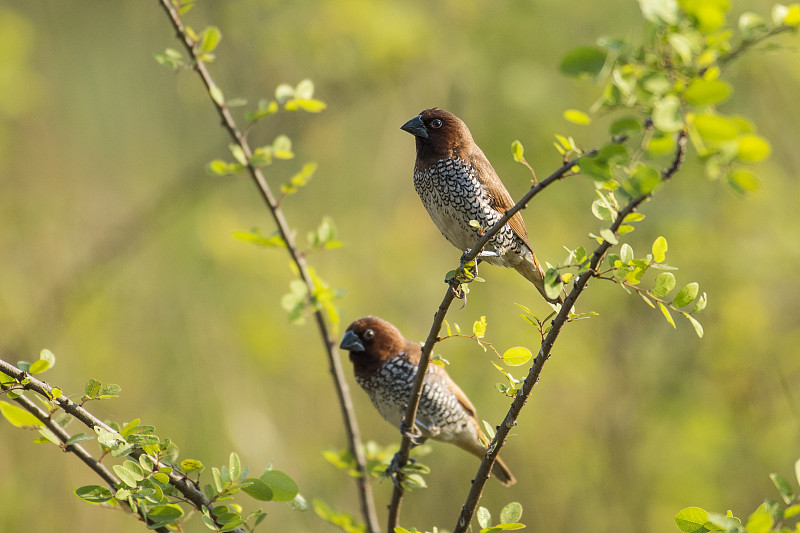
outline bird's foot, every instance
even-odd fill
[[[407,438],[410,440],[412,447],[420,445],[424,443],[428,439],[423,434],[423,432],[417,427],[418,423],[410,428],[406,425],[404,421],[401,421],[401,425],[400,429],[402,436]],[[423,425],[422,429],[426,429]]]
[[[492,258],[501,257],[498,252],[490,250],[481,250],[475,259],[467,261],[467,255],[472,251],[469,249],[465,250],[460,259],[460,272],[466,283],[470,282],[474,280],[478,277],[478,265],[483,258]]]
[[[466,256],[470,251],[469,249],[464,252],[460,258],[459,279],[462,283],[468,283],[474,280],[478,274],[478,265],[479,261],[477,259],[467,260]]]
[[[400,453],[399,450],[393,457],[391,461],[384,471],[384,475],[392,480],[393,484],[401,487],[402,481],[402,474],[399,457]],[[417,463],[414,458],[408,457],[404,465]]]

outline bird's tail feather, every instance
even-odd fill
[[[498,457],[497,457],[493,466],[492,472],[497,479],[502,483],[507,486],[513,485],[517,481],[503,461]]]
[[[488,440],[478,428],[478,433],[480,440],[462,439],[452,441],[452,443],[479,458],[483,459],[487,450],[481,440],[488,442]],[[502,483],[507,486],[516,483],[516,479],[505,464],[500,457],[496,457],[492,470],[492,474]],[[477,430],[477,421],[475,424]]]
[[[548,302],[553,303],[563,304],[563,296],[561,295],[555,299],[548,297],[545,288],[544,280],[545,274],[535,255],[531,254],[532,261],[526,260],[515,265],[514,268],[522,275],[531,282]],[[530,259],[527,255],[525,259]]]

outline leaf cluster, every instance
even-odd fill
[[[305,502],[293,480],[283,472],[269,468],[259,477],[248,477],[249,467],[242,467],[238,454],[231,452],[228,465],[211,468],[211,481],[202,485],[205,498],[201,503],[184,483],[194,476],[191,485],[199,488],[201,475],[205,468],[201,461],[193,459],[179,459],[179,447],[169,439],[156,436],[154,426],[142,424],[138,418],[121,425],[114,422],[89,424],[95,435],[80,433],[69,435],[65,429],[76,417],[66,412],[67,406],[81,411],[85,402],[116,397],[122,389],[116,385],[103,385],[99,380],[89,379],[78,404],[74,403],[57,388],[43,388],[24,372],[19,379],[0,372],[3,393],[13,400],[21,401],[23,396],[33,390],[35,398],[46,408],[46,420],[24,402],[20,406],[0,401],[0,414],[15,427],[36,429],[41,435],[35,442],[52,442],[66,451],[83,450],[80,443],[93,440],[97,441],[101,455],[100,459],[90,461],[95,470],[101,469],[103,458],[112,457],[118,461],[109,466],[117,478],[106,485],[91,484],[76,488],[74,492],[83,501],[119,510],[123,504],[137,512],[150,528],[179,527],[187,515],[182,506],[189,505],[200,512],[201,519],[208,528],[215,531],[232,531],[246,526],[250,532],[267,514],[260,508],[244,516],[241,505],[230,500],[240,491],[260,501],[290,502],[294,509],[305,509]],[[55,355],[44,349],[36,362],[19,365],[41,374],[55,364]],[[223,505],[211,505],[222,501],[232,501]],[[86,423],[84,416],[79,421]]]
[[[715,531],[721,531],[727,533],[795,533],[800,531],[800,494],[788,480],[776,473],[771,473],[770,477],[780,496],[781,501],[767,500],[744,520],[735,517],[730,510],[724,514],[710,512],[698,507],[691,507],[681,510],[675,517],[676,526],[682,533],[705,533]],[[795,478],[800,484],[800,459],[795,464]]]

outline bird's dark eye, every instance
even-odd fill
[[[366,340],[371,340],[374,336],[374,331],[371,329],[367,329],[364,333],[363,335]]]
[[[434,119],[430,122],[430,126],[435,129],[439,129],[442,125],[443,124],[441,120],[437,118],[438,119]]]

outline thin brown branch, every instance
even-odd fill
[[[115,475],[104,465],[92,456],[87,450],[77,443],[66,444],[71,437],[59,424],[53,420],[50,413],[46,412],[26,397],[22,394],[12,400],[34,416],[61,441],[61,447],[65,452],[72,453],[97,474],[106,484],[112,492],[116,491],[115,487],[119,482]],[[0,371],[17,379],[21,379],[13,374],[16,373],[20,376],[27,376],[25,373],[5,361],[0,360]],[[139,517],[143,521],[152,524],[142,513],[140,509],[131,508],[127,501],[119,500],[120,505]],[[169,529],[165,527],[159,527],[154,530],[163,533],[168,533]],[[48,399],[48,394],[43,394],[31,387],[34,391]],[[3,391],[10,388],[6,385],[0,385]]]
[[[315,321],[327,355],[346,429],[349,449],[355,459],[359,475],[356,479],[363,517],[370,532],[378,533],[379,528],[358,427],[348,387],[341,365],[335,340],[329,330],[322,310],[314,305],[315,286],[310,276],[305,258],[299,251],[279,203],[260,169],[248,163],[246,169],[256,186],[272,217],[303,282],[306,286]],[[178,13],[169,0],[158,0],[167,14],[181,42],[194,63],[194,69],[200,77],[221,120],[223,126],[249,162],[253,154],[244,132],[239,129],[224,101],[217,101],[213,95],[216,85],[204,63],[198,56],[195,43],[185,30]]]
[[[530,396],[533,388],[538,381],[544,365],[551,355],[554,344],[559,334],[569,319],[569,314],[577,299],[587,287],[589,279],[596,275],[597,268],[613,244],[604,240],[593,252],[588,269],[579,276],[552,323],[551,328],[544,340],[522,387],[517,393],[503,421],[498,427],[495,435],[477,472],[453,533],[462,533],[467,531],[482,494],[483,489],[496,459],[510,432],[516,424],[520,413]],[[682,130],[678,135],[676,151],[671,165],[662,171],[662,181],[667,181],[678,171],[685,157],[686,147],[686,133]],[[636,210],[641,203],[651,197],[651,192],[632,199],[618,214],[609,229],[616,235],[625,218]]]
[[[792,31],[796,32],[798,28],[791,26],[777,26],[772,28],[768,31],[760,35],[742,40],[738,45],[718,58],[716,64],[721,67],[734,60],[747,50],[772,37],[779,34]],[[702,68],[699,72],[699,76],[703,76],[710,66]]]
[[[433,346],[437,341],[438,335],[450,306],[458,292],[458,282],[455,278],[451,281],[434,317],[433,323],[423,346],[413,387],[403,422],[405,427],[413,434],[417,410],[419,405],[424,378],[429,362]],[[521,200],[505,213],[503,217],[483,234],[476,244],[464,257],[464,263],[474,260],[488,243],[518,211],[526,207],[529,202],[544,189],[564,177],[576,165],[580,158],[567,162],[545,179],[535,185],[525,194]],[[388,523],[387,530],[392,531],[398,524],[400,506],[404,492],[401,481],[402,476],[398,473],[399,479],[395,484],[389,509]],[[411,447],[411,436],[403,434],[400,448],[395,457],[395,463],[399,469],[408,462],[409,454]],[[593,156],[596,152],[592,151],[581,157]]]
[[[168,475],[170,484],[180,492],[192,506],[199,510],[204,506],[211,511],[214,507],[213,503],[185,477],[173,470]],[[49,400],[52,396],[52,386],[35,378],[6,361],[0,360],[0,372],[5,374],[21,382],[25,382],[22,388],[36,393]],[[60,408],[91,429],[99,428],[116,434],[115,430],[97,418],[84,408],[63,395],[52,399]],[[130,455],[137,459],[145,452],[137,448],[133,448]],[[157,468],[170,466],[157,461]],[[243,529],[238,528],[232,531],[239,533],[246,533]]]

